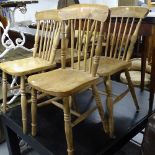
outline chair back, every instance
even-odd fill
[[[37,28],[35,38],[35,42],[34,46],[33,55],[34,57],[38,57],[46,60],[52,63],[54,63],[53,62],[55,58],[55,53],[60,41],[60,37],[61,25],[62,25],[60,19],[58,15],[58,10],[47,10],[45,11],[37,12],[36,14]]]
[[[65,68],[66,62],[66,58],[67,46],[71,48],[71,68],[81,70],[87,71],[93,75],[94,76],[96,75],[97,67],[98,69],[99,59],[102,49],[102,34],[104,31],[104,24],[107,18],[108,14],[108,7],[103,5],[80,4],[78,5],[74,5],[74,6],[62,9],[59,13],[60,18],[63,20],[62,29],[63,33],[62,34],[62,45],[61,60],[62,68]],[[70,45],[67,45],[67,41],[66,38],[70,38]],[[75,51],[77,51],[77,61],[75,61]],[[70,32],[69,34],[66,30],[69,26]],[[93,58],[94,54],[96,56]],[[82,59],[80,58],[83,57]]]
[[[134,45],[136,42],[138,34],[139,29],[143,18],[147,15],[148,11],[148,9],[147,8],[139,7],[127,7],[123,6],[121,7],[115,7],[110,9],[110,18],[108,24],[107,32],[107,36],[104,37],[106,41],[105,40],[106,44],[104,56],[112,58],[116,58],[120,60],[124,60],[127,61],[129,60],[131,56],[133,51]]]

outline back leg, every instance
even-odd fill
[[[128,70],[126,68],[125,73],[125,75],[128,82],[129,89],[131,93],[133,99],[137,112],[139,111],[139,107],[137,99],[135,92],[134,87],[132,83],[130,75]]]

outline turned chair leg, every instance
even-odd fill
[[[112,85],[110,76],[106,77],[104,77],[105,82],[104,80],[106,92],[107,94],[106,101],[108,113],[108,118],[109,122],[108,120],[109,126],[109,134],[112,138],[114,135],[113,136],[114,132],[113,134],[114,130],[114,126],[113,111],[113,107],[112,92]]]
[[[36,136],[37,132],[37,91],[33,88],[32,87],[31,94],[31,117],[32,121],[31,125],[32,129],[32,136]]]
[[[65,130],[67,145],[67,149],[68,155],[73,155],[74,150],[73,149],[73,137],[72,132],[71,121],[71,117],[69,103],[69,97],[65,97],[63,98],[64,108],[64,122]]]
[[[7,99],[7,76],[5,72],[2,72],[2,89],[3,95],[2,93],[3,97],[3,113],[6,113],[6,109]]]
[[[105,133],[108,133],[108,125],[106,121],[105,120],[104,115],[104,111],[101,100],[100,96],[97,89],[96,85],[92,85],[92,90],[94,98],[95,96],[96,103],[100,117],[102,122]]]
[[[137,112],[139,111],[139,107],[137,99],[135,92],[134,87],[131,80],[130,75],[128,70],[125,70],[125,75],[128,82],[129,89],[131,93],[133,99]]]
[[[20,79],[21,80],[20,83],[21,99],[21,106],[22,116],[23,130],[24,135],[27,131],[27,103],[25,91],[25,77],[23,76],[21,76]]]

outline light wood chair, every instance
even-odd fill
[[[25,91],[25,86],[26,88],[25,82],[27,78],[28,75],[44,71],[48,69],[52,69],[55,68],[55,64],[54,60],[56,49],[59,43],[60,39],[60,33],[61,27],[60,20],[58,17],[58,11],[56,10],[46,10],[48,11],[44,11],[36,13],[37,28],[35,38],[35,44],[33,50],[33,56],[28,58],[11,61],[5,62],[0,64],[0,67],[2,71],[2,78],[3,84],[2,82],[3,102],[3,110],[4,114],[6,112],[7,94],[7,74],[15,76],[20,77],[20,84],[21,100],[22,118],[23,128],[23,132],[26,133],[27,131],[27,103]],[[41,26],[41,31],[40,29]]]
[[[135,93],[130,76],[128,70],[131,66],[131,64],[130,59],[134,48],[134,44],[136,43],[138,32],[143,18],[147,15],[148,11],[148,9],[147,8],[137,7],[115,7],[110,9],[110,16],[109,23],[107,27],[107,37],[104,39],[106,40],[105,49],[99,63],[98,73],[100,77],[103,77],[103,79],[105,86],[106,96],[107,94],[106,100],[109,118],[109,133],[112,137],[113,135],[114,130],[113,109],[113,104],[121,100],[128,92],[130,90],[137,111],[139,111],[139,106],[136,97]],[[125,71],[126,79],[127,77],[128,85],[129,89],[113,100],[112,97],[112,85],[111,76],[121,71]]]
[[[72,128],[83,120],[91,113],[97,108],[101,117],[101,121],[104,125],[104,112],[99,94],[98,93],[96,85],[99,79],[99,78],[96,74],[102,49],[102,44],[101,46],[102,38],[102,34],[104,30],[104,23],[108,15],[108,7],[100,5],[77,5],[74,7],[70,7],[60,10],[59,14],[63,21],[62,28],[62,47],[61,56],[61,68],[53,71],[48,72],[30,76],[28,79],[28,81],[32,88],[32,101],[31,105],[32,119],[32,135],[35,136],[36,134],[36,127],[37,123],[36,121],[37,109],[37,105],[36,92],[40,91],[55,97],[58,98],[63,98],[63,104],[59,104],[52,99],[45,101],[46,103],[50,102],[64,110],[64,122],[67,145],[68,155],[72,155],[74,151],[73,145],[73,141]],[[93,108],[82,114],[80,114],[70,108],[69,101],[69,97],[77,93],[85,90],[92,87],[93,94],[96,100],[96,107]],[[70,42],[71,50],[66,52],[68,39],[66,36],[65,32],[66,23],[70,23],[71,34],[70,32],[71,44]],[[71,51],[71,67],[66,69],[66,53]],[[74,49],[77,45],[78,49],[78,56],[77,63],[75,63],[74,58]],[[73,123],[71,120],[71,113],[78,117]],[[84,59],[83,61],[85,65],[82,68],[81,61],[81,56],[83,54]],[[95,36],[90,47],[90,42],[92,34]],[[78,39],[75,39],[75,31],[78,30]],[[89,59],[87,53],[90,52]],[[85,37],[83,37],[83,33],[85,33]],[[97,41],[95,45],[96,39]],[[98,36],[98,38],[95,37]]]

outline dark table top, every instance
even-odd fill
[[[73,128],[73,134],[74,140],[75,154],[80,155],[84,154],[84,155],[107,154],[111,154],[120,148],[124,144],[140,131],[143,129],[146,124],[148,116],[148,99],[149,93],[146,91],[142,92],[136,87],[136,92],[137,96],[140,106],[140,112],[136,114],[136,110],[133,103],[130,93],[122,100],[114,105],[115,134],[116,138],[112,139],[107,135],[103,131],[99,116],[97,111],[91,115],[83,122]],[[42,154],[47,155],[52,153],[58,155],[62,155],[66,154],[66,145],[64,129],[63,114],[61,110],[56,107],[52,105],[49,105],[38,109],[38,118],[37,116],[38,124],[38,134],[35,138],[31,137],[30,132],[30,113],[28,114],[29,134],[25,135],[22,134],[21,121],[21,110],[19,106],[10,110],[7,114],[2,117],[6,125],[10,127],[15,132],[37,151]],[[91,91],[90,90],[79,94],[75,96],[75,98],[78,104],[80,111],[84,111],[90,107],[94,106],[94,101],[92,97]],[[113,90],[117,95],[125,89],[126,89],[126,85],[121,84],[113,81]],[[105,103],[105,96],[104,98],[102,95],[102,102]],[[103,90],[103,85],[100,85],[99,88]],[[104,103],[104,109],[105,105]]]

